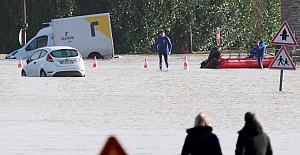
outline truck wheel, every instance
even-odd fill
[[[26,76],[26,74],[24,70],[22,70],[21,75],[22,76]]]
[[[44,70],[41,70],[40,73],[40,77],[47,77],[47,75]]]
[[[103,59],[103,57],[100,53],[96,52],[91,52],[88,56],[88,58],[94,58],[96,56],[97,59],[101,59],[99,58]]]

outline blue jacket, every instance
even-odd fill
[[[172,49],[172,45],[170,39],[166,36],[163,37],[159,36],[156,41],[156,52],[171,52]]]
[[[252,57],[257,57],[257,55],[256,48],[252,47],[249,51],[249,56]]]
[[[263,57],[265,53],[266,49],[266,45],[265,45],[263,40],[261,40],[259,44],[256,44],[257,57],[258,56],[262,56]]]

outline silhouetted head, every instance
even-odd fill
[[[245,115],[245,121],[248,122],[257,121],[257,119],[254,112],[247,112]]]
[[[211,126],[211,124],[209,120],[205,114],[201,112],[200,115],[199,113],[195,119],[195,127],[198,126]]]

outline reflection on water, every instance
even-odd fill
[[[273,149],[275,154],[300,154],[300,132],[299,117],[299,95],[300,85],[298,81],[300,76],[299,68],[295,71],[284,71],[283,86],[283,91],[279,92],[279,70],[259,69],[231,69],[221,70],[199,69],[199,63],[208,56],[188,54],[187,59],[190,70],[183,70],[183,55],[171,55],[169,71],[158,71],[158,58],[154,55],[123,55],[120,59],[106,60],[98,60],[98,68],[92,68],[93,59],[85,59],[87,77],[81,78],[56,78],[20,77],[20,70],[17,66],[17,60],[0,60],[0,95],[1,101],[0,115],[1,153],[6,154],[85,154],[98,155],[110,135],[115,135],[127,153],[131,155],[154,154],[174,155],[180,154],[186,133],[186,129],[192,127],[195,116],[200,112],[205,112],[210,118],[215,133],[219,137],[223,154],[228,155],[234,154],[237,132],[244,126],[243,117],[246,111],[255,111],[266,133],[270,136]],[[148,59],[149,69],[143,69],[144,57]]]

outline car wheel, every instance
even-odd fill
[[[41,70],[40,73],[40,77],[47,77],[47,75],[45,71],[43,70]]]
[[[21,71],[21,76],[26,76],[26,74],[24,70]]]

